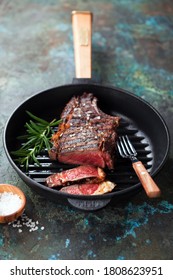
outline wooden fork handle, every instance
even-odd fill
[[[152,198],[159,197],[161,195],[161,191],[160,190],[148,172],[144,166],[141,161],[137,161],[139,162],[134,162],[132,165],[143,187],[145,191],[148,196],[148,197]]]

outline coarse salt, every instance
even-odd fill
[[[19,219],[15,221],[9,223],[10,226],[11,224],[13,228],[18,228],[18,232],[21,233],[23,231],[24,227],[28,228],[29,232],[32,232],[40,230],[42,231],[46,228],[43,226],[39,227],[39,221],[34,221],[25,214],[27,213],[23,213]]]
[[[10,215],[11,214],[15,212],[20,208],[22,204],[22,200],[21,199],[18,195],[11,192],[2,192],[4,193],[0,193],[0,216]]]

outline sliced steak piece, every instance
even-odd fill
[[[88,165],[82,165],[84,166],[80,166],[67,170],[54,174],[50,176],[46,179],[46,184],[50,187],[55,187],[63,185],[67,185],[67,183],[68,183],[72,184],[73,182],[87,180],[94,179],[95,182],[99,182],[104,181],[105,177],[105,175],[104,171],[100,168]]]
[[[114,168],[114,160],[117,136],[116,130],[119,124],[119,117],[107,115],[100,110],[97,106],[97,98],[91,93],[85,93],[81,96],[73,97],[66,105],[61,115],[62,123],[59,125],[58,130],[52,137],[53,147],[49,153],[51,159],[57,159],[61,162],[65,163],[82,165],[86,164],[93,165],[103,168],[107,166],[110,170]]]
[[[61,188],[60,191],[63,192],[71,194],[80,195],[99,195],[110,192],[114,189],[115,185],[115,184],[109,181],[103,181],[105,182],[97,183],[91,183],[77,184]]]

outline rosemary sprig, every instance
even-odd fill
[[[10,152],[15,156],[16,156],[16,161],[20,163],[18,164],[24,165],[25,169],[28,170],[28,167],[30,163],[35,163],[40,166],[39,160],[38,162],[37,156],[41,151],[47,149],[48,151],[51,147],[51,143],[50,140],[53,133],[53,127],[57,126],[61,121],[62,120],[58,120],[54,119],[50,122],[48,122],[34,115],[31,112],[27,111],[25,112],[31,117],[30,121],[25,123],[26,130],[26,134],[18,137],[18,139],[25,141],[21,147],[18,150]]]

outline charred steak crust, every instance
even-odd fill
[[[97,98],[91,93],[83,93],[83,95],[75,97],[75,96],[67,103],[61,115],[62,122],[59,126],[57,132],[52,136],[53,148],[49,152],[50,158],[65,163],[81,165],[92,165],[103,168],[107,167],[110,169],[114,169],[114,160],[117,135],[116,128],[118,127],[120,118],[116,116],[111,116],[106,114],[99,109],[97,105]]]

